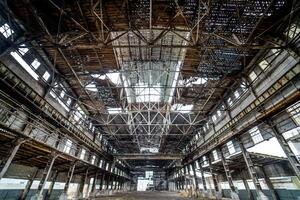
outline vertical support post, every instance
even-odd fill
[[[63,193],[61,194],[59,199],[62,200],[66,200],[67,198],[67,193],[69,188],[70,182],[71,184],[72,179],[76,164],[76,160],[75,162],[73,162],[69,169],[66,180],[66,183],[65,184]]]
[[[245,172],[243,171],[241,175],[242,177],[241,176],[244,185],[247,192],[247,198],[250,200],[254,200],[253,196],[250,189],[249,185],[246,178]]]
[[[103,188],[104,185],[105,179],[105,172],[103,172],[101,176],[100,189],[100,190],[104,190],[104,186]]]
[[[22,138],[21,138],[19,139],[18,139],[14,142],[13,143],[14,147],[10,149],[8,156],[9,154],[9,156],[2,161],[1,164],[0,180],[1,180],[7,171],[12,162],[12,161],[15,156],[21,145],[22,144],[25,142],[26,142],[26,140]]]
[[[110,183],[111,191],[115,190],[114,189],[114,178],[111,174],[111,179],[110,180],[111,182]]]
[[[234,200],[239,200],[238,192],[233,183],[233,178],[232,180],[231,172],[229,168],[229,166],[226,159],[225,158],[223,153],[221,149],[218,149],[219,154],[220,152],[221,159],[224,169],[227,180],[230,187],[231,193],[231,198]]]
[[[118,183],[117,178],[116,176],[114,186],[114,190],[117,190],[117,185]]]
[[[272,128],[274,135],[278,141],[280,145],[285,153],[289,162],[290,163],[295,174],[298,178],[300,181],[300,163],[296,156],[291,149],[286,140],[279,131],[275,125],[270,122],[267,124]]]
[[[31,176],[31,177],[27,183],[24,190],[22,192],[18,199],[19,200],[25,200],[28,193],[29,192],[33,182],[37,175],[39,171],[38,167],[33,173]]]
[[[51,196],[55,183],[58,175],[58,171],[55,171],[52,176],[52,180],[45,196],[45,200],[49,200]]]
[[[184,190],[184,185],[183,178],[182,169],[179,170],[180,174],[179,172],[180,175],[179,180],[180,186],[180,190]]]
[[[195,188],[195,196],[198,197],[199,187],[198,179],[196,171],[196,165],[195,167],[196,164],[195,162],[192,162],[191,166],[192,164],[192,169],[194,178]]]
[[[215,190],[215,196],[217,200],[223,199],[222,198],[222,193],[220,188],[219,185],[217,177],[213,170],[211,160],[208,155],[207,157],[207,161],[208,159],[210,173],[211,173],[214,186]]]
[[[206,182],[203,169],[201,163],[199,163],[200,173],[201,171],[201,177],[203,188],[202,196],[204,197],[208,197],[208,194]]]
[[[193,181],[192,183],[190,177],[191,177],[189,165],[186,166],[187,170],[187,173],[189,178],[187,180],[187,190],[189,194],[190,197],[192,197],[193,193],[193,184],[194,186]]]
[[[186,175],[187,175],[186,171],[186,167],[184,166],[183,165],[184,177],[183,175],[184,181],[184,190],[187,190],[188,186],[187,188],[187,182]]]
[[[247,168],[250,176],[254,184],[257,195],[257,199],[260,200],[268,200],[268,198],[263,192],[261,186],[259,182],[258,176],[255,170],[255,168],[253,162],[249,153],[244,146],[242,141],[238,138],[236,140],[239,145],[240,148]]]
[[[269,177],[266,173],[264,167],[260,167],[261,171],[262,172],[267,185],[271,193],[273,200],[280,200],[280,198],[278,194],[274,188],[274,187],[270,179],[269,178]]]
[[[89,168],[87,168],[84,176],[82,176],[81,182],[79,187],[78,194],[79,195],[77,195],[79,199],[82,198],[83,198],[84,194],[84,187],[88,179]]]
[[[198,178],[196,172],[196,166],[195,166],[197,161],[196,161],[192,163],[192,169],[194,177],[195,187],[195,193],[196,195],[194,196],[198,197],[199,187]]]
[[[91,193],[90,196],[95,196],[96,194],[96,187],[97,181],[98,173],[96,170],[94,178],[92,185]]]
[[[43,193],[45,185],[49,177],[54,163],[56,159],[59,155],[53,152],[50,159],[49,159],[45,168],[44,167],[42,178],[38,186],[38,190],[35,196],[32,197],[32,199],[36,199],[40,200],[40,199],[42,200],[43,198]]]

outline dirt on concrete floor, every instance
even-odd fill
[[[99,200],[192,200],[192,198],[183,197],[178,193],[174,192],[160,191],[148,191],[144,192],[137,192],[123,193],[115,194],[111,196],[99,197],[95,199]]]

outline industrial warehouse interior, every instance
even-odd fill
[[[0,0],[0,200],[78,200],[82,199],[105,200],[191,200],[228,199],[237,200],[300,200],[300,1],[296,0]]]

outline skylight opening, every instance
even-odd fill
[[[111,81],[113,83],[116,85],[120,85],[121,84],[120,73],[118,72],[115,72],[111,73],[107,73],[106,75]]]
[[[192,77],[186,80],[179,80],[178,83],[179,86],[190,87],[193,85],[199,85],[204,84],[206,83],[208,79],[207,78],[197,77]]]
[[[158,153],[159,151],[160,150],[156,147],[141,147],[140,150],[141,153]]]
[[[192,84],[199,84],[197,85],[201,84],[205,84],[207,81],[207,79],[201,77],[197,77],[195,81],[192,82]]]
[[[84,87],[86,88],[86,89],[93,92],[97,92],[98,91],[97,87],[95,83],[90,83]]]
[[[122,112],[122,108],[107,108],[108,113],[111,114],[118,114]]]
[[[10,54],[24,69],[36,80],[38,80],[39,76],[37,74],[26,62],[17,52],[11,52]]]
[[[5,24],[4,24],[0,27],[0,31],[5,38],[9,38],[14,32],[6,22]]]
[[[140,83],[134,87],[135,91],[136,102],[158,102],[160,101],[161,93],[161,89],[159,85],[157,85],[150,87],[145,84],[141,83]]]
[[[193,105],[191,104],[184,105],[182,104],[174,104],[173,106],[172,104],[171,110],[176,112],[185,113],[190,113],[193,107]]]
[[[121,83],[120,73],[118,72],[109,72],[105,74],[94,74],[90,75],[94,78],[96,78],[102,80],[106,80],[108,78],[112,83],[116,85],[120,85],[122,82]]]

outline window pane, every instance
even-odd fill
[[[43,79],[46,81],[48,81],[50,77],[50,74],[46,71],[43,76]]]
[[[252,71],[249,76],[250,80],[253,81],[257,78],[257,76],[255,72],[253,71]]]
[[[39,65],[40,67],[40,63],[36,58],[31,64],[34,69],[38,69]]]
[[[29,73],[34,79],[38,80],[38,76],[39,77],[36,73],[26,62],[17,52],[12,52],[10,53],[13,58]]]
[[[257,126],[249,130],[249,132],[251,136],[254,143],[255,144],[256,144],[263,141],[264,140]]]
[[[0,31],[5,38],[7,38],[11,36],[14,32],[6,22],[5,24],[0,27]]]

